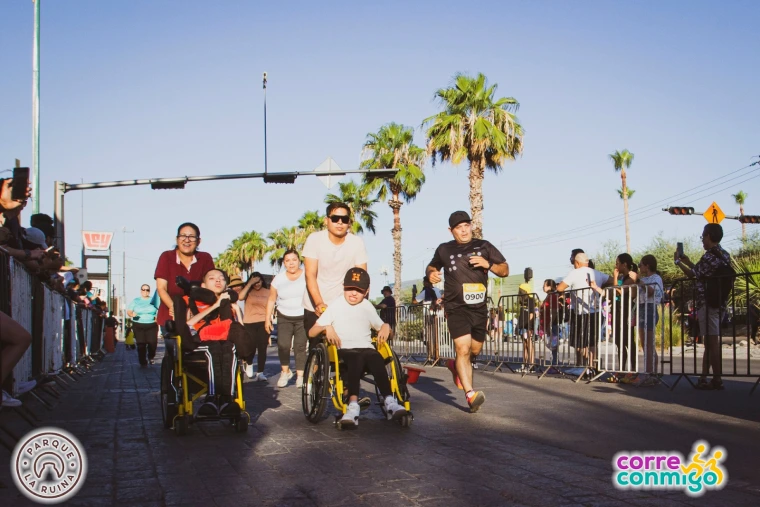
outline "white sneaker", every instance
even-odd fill
[[[21,395],[34,389],[37,385],[37,380],[32,380],[24,382],[16,382],[16,390],[18,395]]]
[[[340,419],[339,424],[344,428],[354,428],[358,426],[358,421],[360,413],[360,408],[358,403],[353,402],[348,405],[347,410],[343,417]]]
[[[14,398],[4,391],[2,391],[2,407],[19,407],[23,404],[21,401]]]
[[[296,388],[302,388],[303,386],[303,376],[297,376],[296,384]]]
[[[253,366],[251,365],[246,364],[245,366],[244,364],[244,370],[246,375],[249,379],[256,380],[254,377]]]
[[[388,420],[397,419],[403,415],[407,414],[407,412],[403,405],[398,404],[394,396],[387,396],[384,401],[386,414]]]
[[[294,375],[292,371],[287,371],[289,372],[282,372],[277,383],[278,387],[282,388],[286,387],[293,376]]]
[[[256,376],[256,381],[261,381],[265,382],[268,380],[264,373],[263,372],[259,372]]]

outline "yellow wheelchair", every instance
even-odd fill
[[[302,392],[302,406],[304,414],[309,422],[316,424],[323,420],[327,404],[327,400],[331,399],[335,409],[339,412],[334,421],[336,428],[343,429],[338,422],[346,412],[348,403],[344,393],[345,391],[341,371],[346,366],[338,357],[338,347],[322,343],[317,344],[309,353],[304,372],[304,382]],[[414,418],[409,401],[410,397],[406,382],[406,375],[401,367],[400,361],[387,342],[380,344],[373,340],[378,351],[384,359],[393,394],[404,407],[408,413],[398,418],[402,427],[410,427]],[[384,415],[386,415],[385,407],[381,395],[373,379],[364,374],[362,380],[375,386],[378,403]],[[369,407],[365,405],[362,409]]]
[[[188,350],[187,343],[183,350],[183,339],[177,329],[178,323],[170,321],[167,325],[169,334],[165,338],[165,353],[161,363],[161,377],[160,384],[162,419],[165,429],[173,428],[176,435],[183,435],[187,433],[191,424],[201,421],[229,420],[237,432],[247,432],[251,417],[245,410],[245,401],[243,397],[241,367],[237,358],[232,358],[235,364],[234,384],[232,401],[237,403],[239,410],[232,410],[226,414],[220,413],[212,415],[194,415],[192,404],[209,393],[208,374],[210,354],[207,350]],[[181,299],[175,299],[175,308],[181,315],[184,310]]]

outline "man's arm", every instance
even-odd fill
[[[497,264],[493,264],[489,270],[499,277],[507,277],[509,274],[509,267],[507,262]]]
[[[570,286],[565,282],[563,281],[559,283],[556,288],[557,292],[563,292]]]
[[[319,316],[321,316],[327,306],[323,300],[317,283],[318,265],[318,260],[316,259],[304,257],[304,265],[307,290],[314,304],[315,312]]]

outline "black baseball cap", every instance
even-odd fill
[[[370,277],[366,270],[358,267],[355,267],[348,270],[344,278],[344,288],[355,288],[364,291],[368,289],[370,285]]]
[[[384,286],[381,291],[381,293],[385,292],[387,291],[392,293],[392,290],[390,286]]]
[[[464,211],[456,211],[450,215],[449,220],[449,228],[453,228],[463,222],[471,222],[471,219],[468,213]]]

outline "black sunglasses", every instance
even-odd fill
[[[151,290],[148,288],[141,288],[141,291],[145,291],[149,292]]]
[[[330,215],[329,217],[332,222],[335,223],[341,222],[344,224],[349,224],[351,218],[347,215]]]

